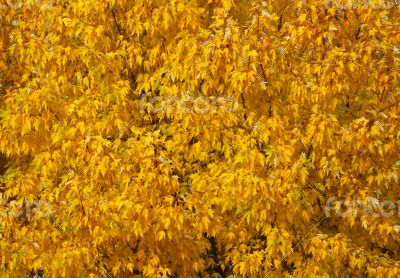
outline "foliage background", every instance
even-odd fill
[[[324,204],[332,195],[347,200],[374,198],[379,201],[399,199],[400,139],[399,123],[400,25],[399,8],[394,1],[353,1],[353,7],[330,1],[178,0],[84,0],[43,2],[30,0],[21,2],[1,0],[0,17],[0,150],[4,167],[1,179],[1,276],[17,278],[33,269],[41,269],[50,277],[100,276],[233,277],[295,276],[300,277],[396,277],[400,276],[399,213],[385,218],[359,214],[344,218],[326,215]],[[194,98],[201,96],[223,100],[230,96],[238,100],[229,108],[219,105],[209,113],[195,109],[175,109],[169,106],[156,112],[142,103],[144,97]]]

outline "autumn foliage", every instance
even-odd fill
[[[400,277],[400,9],[397,1],[256,0],[59,0],[0,0],[0,277],[21,277],[40,270],[50,277]],[[359,211],[338,215],[338,211],[349,206],[355,199],[372,203],[375,214]],[[394,213],[382,215],[382,203],[388,200],[397,205]]]

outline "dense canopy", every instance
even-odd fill
[[[28,273],[42,271],[47,277],[400,277],[400,9],[397,1],[319,0],[51,0],[0,0],[0,266],[0,277],[22,277]]]

